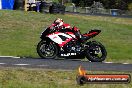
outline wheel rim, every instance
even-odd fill
[[[55,55],[55,49],[53,45],[54,44],[47,44],[44,42],[40,47],[40,51],[44,58],[45,57],[51,57]]]
[[[94,58],[95,59],[101,60],[103,56],[103,52],[101,47],[98,45],[93,45],[95,46],[91,46],[89,49],[89,52],[90,56]]]

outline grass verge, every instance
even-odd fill
[[[77,71],[66,71],[52,70],[36,69],[30,69],[18,68],[12,69],[14,68],[0,68],[0,88],[72,88],[70,87],[75,88],[132,88],[132,83],[128,84],[86,84],[82,86],[78,85],[77,85],[76,81],[76,77],[78,73]],[[95,74],[99,73],[104,74],[127,74],[125,73],[132,75],[132,73],[128,72],[97,72],[93,72],[89,71],[86,73],[92,74],[90,73]]]

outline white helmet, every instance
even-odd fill
[[[61,26],[63,25],[63,20],[59,18],[57,18],[54,22],[54,24],[58,24],[56,25]]]

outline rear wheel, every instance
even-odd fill
[[[93,42],[88,42],[89,47],[88,48],[86,51],[86,57],[89,61],[94,62],[101,62],[105,60],[107,55],[106,49],[105,48],[102,44],[96,41],[91,41]]]
[[[37,52],[39,56],[45,59],[54,59],[58,54],[58,49],[56,45],[57,44],[52,43],[54,42],[48,41],[49,42],[41,40],[38,44],[37,47]]]

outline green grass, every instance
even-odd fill
[[[70,15],[60,15],[42,14],[34,12],[11,11],[6,10],[5,11],[3,11],[1,9],[0,14],[0,55],[8,55],[26,57],[39,57],[36,52],[36,46],[39,41],[40,34],[43,30],[45,28],[48,26],[58,17],[62,18],[66,23],[70,23],[72,26],[76,25],[79,29],[80,27],[81,32],[84,33],[90,30],[95,28],[103,30],[102,31],[102,33],[98,36],[93,39],[95,39],[101,42],[106,47],[108,54],[106,61],[119,62],[127,62],[132,63],[132,19],[124,18],[107,17],[95,16],[88,16]]]
[[[82,86],[78,85],[77,86],[76,79],[77,74],[78,76],[78,71],[64,71],[50,70],[34,69],[14,68],[16,69],[8,68],[1,68],[0,71],[0,88],[72,88],[70,87],[75,88],[132,88],[132,83],[128,84],[86,84]],[[87,71],[88,74],[119,74],[128,74],[132,75],[132,73],[128,72],[95,72]]]

